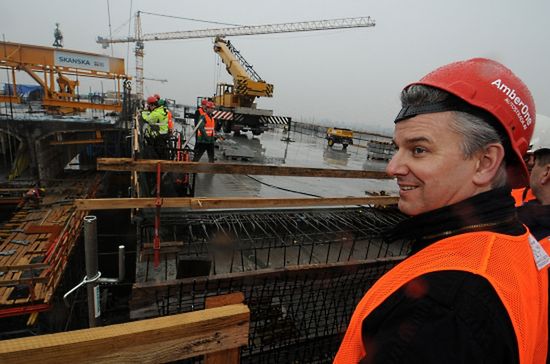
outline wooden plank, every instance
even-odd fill
[[[372,196],[368,197],[335,197],[313,198],[267,198],[245,197],[207,198],[161,198],[162,207],[169,208],[185,208],[194,210],[213,209],[250,208],[306,207],[319,206],[373,205],[388,205],[395,204],[399,201],[397,196]],[[75,205],[78,210],[106,210],[140,208],[156,208],[156,198],[109,198],[107,199],[75,199]]]
[[[41,269],[45,269],[49,267],[50,266],[49,264],[41,263],[36,263],[34,264],[16,264],[8,266],[0,266],[0,272],[17,271],[22,270]]]
[[[205,364],[222,364],[231,363],[236,364],[240,363],[240,348],[237,347],[205,355]],[[237,292],[229,294],[207,297],[205,301],[205,309],[225,306],[233,304],[240,304],[244,302],[244,294],[241,292]]]
[[[7,287],[16,285],[21,284],[29,284],[29,285],[33,283],[45,282],[50,278],[44,277],[36,277],[32,278],[19,278],[11,280],[0,280],[0,287]]]
[[[225,306],[230,305],[236,304],[240,304],[244,302],[244,296],[243,292],[235,292],[233,293],[227,294],[208,297],[205,300],[205,307],[206,309]]]
[[[244,304],[233,305],[152,319],[128,323],[47,335],[0,341],[0,362],[19,363],[30,363],[34,362],[47,363],[73,362],[84,363],[116,363],[127,362],[154,363],[175,361],[208,353],[247,345],[249,328],[250,311]]]
[[[77,140],[57,141],[52,141],[51,140],[50,145],[72,145],[91,144],[99,144],[104,142],[104,140],[102,139],[90,139],[88,140]]]
[[[219,163],[184,162],[160,160],[134,160],[130,158],[97,158],[97,169],[104,171],[127,171],[156,172],[157,164],[160,163],[162,172],[198,173],[217,174],[269,175],[276,176],[328,177],[337,178],[385,179],[392,179],[385,172],[379,171],[351,170],[296,167],[270,165]]]

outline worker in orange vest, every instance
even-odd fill
[[[404,239],[412,243],[409,256],[375,282],[357,305],[334,363],[545,363],[548,344],[548,268],[550,256],[517,218],[510,189],[527,186],[528,172],[522,157],[527,150],[535,122],[534,101],[526,85],[502,64],[488,59],[476,58],[443,66],[404,88],[401,94],[402,108],[395,121],[394,140],[397,150],[385,171],[397,181],[400,197],[398,209],[411,217],[396,225],[387,237],[388,242]]]
[[[158,102],[159,106],[163,107],[165,113],[166,113],[168,121],[168,133],[172,135],[174,128],[174,124],[173,115],[171,111],[167,106],[167,102],[166,100],[161,98],[158,94],[153,95],[158,98]]]
[[[199,108],[199,117],[197,122],[199,126],[197,130],[193,161],[198,162],[206,150],[209,162],[213,164],[215,157],[215,150],[214,152],[216,138],[215,133],[215,121],[212,116],[215,106],[214,102],[203,99],[201,103],[201,108]]]
[[[532,142],[524,158],[530,174],[535,164],[535,158],[534,151],[539,150],[546,149],[549,138],[550,138],[550,119],[548,116],[537,114],[537,119],[539,122],[535,129]],[[537,199],[530,186],[526,187],[512,190],[512,196],[515,198],[516,208]]]
[[[527,226],[535,238],[539,240],[550,236],[550,117],[537,114],[537,121],[531,147],[530,146],[531,155],[528,161],[528,166],[530,170],[530,190],[535,198],[525,202],[520,206],[517,209],[519,219]]]

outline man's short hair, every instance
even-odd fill
[[[535,163],[540,166],[547,165],[545,164],[550,164],[550,149],[546,148],[542,149],[539,149],[534,152],[535,159]]]

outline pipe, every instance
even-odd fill
[[[123,245],[119,245],[118,248],[118,282],[120,282],[124,281],[125,275],[125,246]]]
[[[92,215],[84,216],[84,229],[85,251],[86,280],[89,281],[95,278],[98,274],[97,234],[97,217]],[[87,284],[87,295],[88,309],[89,327],[97,327],[97,322],[96,320],[100,315],[99,299],[96,300],[96,292],[99,293],[99,287],[95,281]]]

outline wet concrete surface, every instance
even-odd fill
[[[304,167],[383,171],[388,163],[384,161],[367,160],[367,149],[351,146],[344,150],[340,144],[328,148],[326,140],[314,136],[291,132],[289,136],[292,141],[286,143],[287,133],[280,129],[274,129],[256,137],[249,133],[237,136],[225,135],[223,140],[218,141],[216,151],[216,163],[232,163],[278,165]],[[395,196],[399,191],[394,180],[382,180],[276,176],[218,175],[202,174],[197,175],[195,197],[233,197],[237,196],[278,197],[305,197],[309,195],[328,197],[366,196],[366,192],[385,192]],[[206,152],[201,161],[207,162]]]

